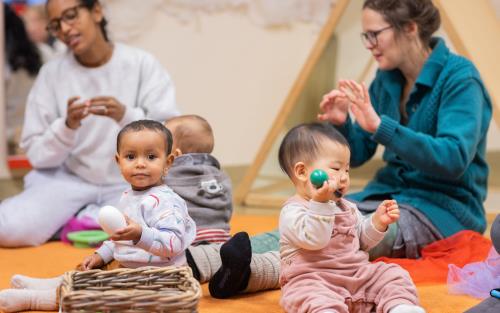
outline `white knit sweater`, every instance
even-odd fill
[[[110,184],[123,182],[114,158],[116,150],[116,136],[120,129],[129,122],[144,118],[162,121],[179,114],[176,106],[174,86],[168,74],[157,60],[150,54],[138,49],[116,43],[110,60],[105,64],[96,68],[85,67],[78,63],[72,53],[69,52],[51,61],[43,66],[28,97],[21,146],[26,152],[30,162],[36,168],[51,168],[65,165],[75,174],[85,180],[95,184]],[[126,107],[125,115],[119,123],[108,117],[90,115],[82,120],[82,125],[74,131],[65,125],[68,98],[79,96],[81,101],[100,96],[113,96]]]

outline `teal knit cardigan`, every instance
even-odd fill
[[[401,125],[400,100],[405,80],[399,70],[378,71],[369,91],[373,106],[381,118],[381,123],[374,135],[362,130],[360,126],[349,119],[339,130],[346,136],[351,147],[351,167],[360,166],[374,155],[377,145],[381,144],[386,148],[382,158],[387,164],[377,172],[374,178],[361,192],[350,195],[353,200],[361,201],[380,196],[392,197],[400,203],[406,203],[422,211],[444,236],[449,236],[461,230],[467,229],[484,232],[486,225],[483,203],[486,197],[487,189],[488,167],[485,159],[486,137],[491,118],[492,110],[491,101],[478,72],[472,63],[466,59],[450,52],[442,39],[433,38],[432,43],[433,50],[423,67],[410,94],[406,107],[408,118],[407,125]]]

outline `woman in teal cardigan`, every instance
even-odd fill
[[[372,258],[382,256],[418,258],[421,247],[465,229],[484,232],[486,225],[483,203],[486,197],[488,168],[485,158],[486,137],[492,113],[491,102],[478,72],[470,61],[450,52],[443,40],[431,36],[440,26],[440,13],[430,0],[365,0],[362,13],[363,43],[377,61],[379,68],[375,79],[369,89],[365,85],[349,80],[340,80],[339,87],[324,95],[318,119],[329,122],[346,136],[351,147],[351,167],[359,166],[372,158],[379,144],[385,148],[383,158],[385,165],[361,192],[349,195],[349,199],[356,201],[360,210],[370,214],[381,199],[393,198],[399,202],[401,214],[400,220],[390,228],[383,241],[369,253]],[[238,234],[220,249],[222,266],[210,281],[209,290],[214,297],[226,298],[240,292],[276,287],[279,264],[278,243],[279,234],[272,232],[248,240],[248,236]],[[195,257],[196,266],[206,269],[207,262]],[[251,251],[263,251],[262,246],[271,252],[250,256]],[[349,117],[349,108],[356,122]]]
[[[365,85],[347,80],[340,81],[338,88],[325,95],[320,105],[319,119],[330,122],[346,136],[352,148],[351,166],[356,167],[371,159],[378,145],[383,145],[385,166],[378,171],[373,179],[361,192],[350,195],[351,199],[359,201],[359,208],[368,212],[373,208],[370,201],[390,197],[397,200],[401,207],[401,219],[389,233],[374,254],[398,257],[418,257],[420,248],[434,241],[466,229],[482,232],[487,228],[483,203],[486,197],[488,170],[485,158],[486,136],[491,118],[491,102],[478,72],[470,61],[449,51],[442,39],[430,37],[439,26],[439,14],[430,1],[416,1],[415,5],[428,3],[426,10],[419,11],[417,17],[411,18],[411,10],[402,10],[404,1],[367,0],[364,5],[362,38],[366,48],[371,51],[379,66],[375,79],[368,90]],[[355,120],[353,124],[347,112],[349,106]]]

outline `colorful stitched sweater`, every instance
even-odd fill
[[[170,265],[181,266],[186,264],[185,250],[190,246],[196,236],[196,225],[189,215],[185,201],[164,184],[142,191],[129,190],[124,193],[120,201],[118,208],[131,219],[142,226],[142,236],[137,243],[130,241],[116,241],[108,240],[96,251],[107,264],[114,258],[127,268],[136,268],[142,266],[166,266]]]

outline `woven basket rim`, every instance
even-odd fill
[[[192,270],[188,266],[180,267],[171,266],[165,267],[153,267],[149,266],[135,269],[121,268],[107,271],[103,270],[92,270],[83,272],[77,271],[65,272],[62,284],[59,289],[60,311],[65,312],[67,308],[71,311],[75,307],[94,310],[94,309],[114,307],[118,308],[117,312],[124,309],[132,309],[146,305],[152,306],[156,305],[161,309],[167,308],[174,313],[173,309],[186,309],[191,308],[195,310],[202,295],[200,283],[192,275]],[[75,290],[75,280],[88,288],[113,288],[110,290],[89,290],[81,289]],[[157,290],[137,289],[139,287],[147,288],[149,286]],[[152,285],[141,285],[144,280]],[[136,286],[128,289],[127,285]],[[126,283],[119,282],[124,279]]]

